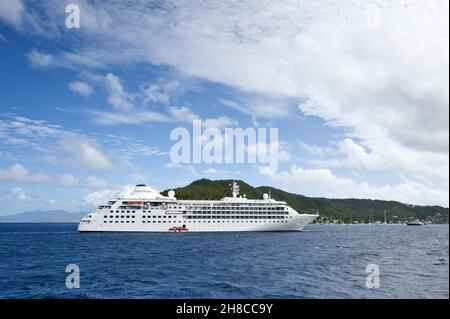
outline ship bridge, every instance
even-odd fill
[[[135,186],[135,187],[131,193],[124,198],[129,199],[151,200],[175,200],[175,198],[173,197],[169,197],[162,195],[157,191],[151,187],[144,184],[139,184]]]

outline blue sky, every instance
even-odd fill
[[[80,6],[81,29],[66,29],[65,1],[32,1],[6,0],[0,4],[0,187],[3,204],[0,214],[39,209],[87,210],[131,184],[144,182],[160,190],[185,185],[199,178],[222,179],[242,179],[253,185],[269,185],[310,196],[373,198],[398,200],[407,203],[448,205],[448,2],[414,2],[409,5],[393,5],[386,1],[374,1],[365,5],[336,4],[331,1],[291,2],[275,5],[270,1],[227,2],[211,1],[207,7],[201,2],[126,2],[70,1]],[[174,143],[168,138],[175,127],[192,128],[192,119],[198,119],[222,130],[226,127],[279,128],[279,168],[272,174],[260,174],[257,164],[171,164],[169,153]]]

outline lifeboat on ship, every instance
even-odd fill
[[[131,206],[142,206],[143,204],[143,202],[128,202],[128,205]]]

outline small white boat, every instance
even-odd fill
[[[406,225],[411,226],[423,226],[424,224],[424,223],[418,220],[414,220],[416,221],[411,221],[406,223]]]

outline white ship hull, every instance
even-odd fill
[[[207,223],[187,222],[186,221],[174,222],[142,224],[142,223],[137,224],[123,223],[113,224],[98,222],[92,222],[88,224],[80,224],[77,231],[84,232],[163,232],[167,233],[172,228],[185,226],[188,232],[240,232],[245,231],[250,232],[263,231],[302,231],[306,225],[313,221],[318,215],[299,214],[286,222],[266,221],[250,222],[224,221]]]

